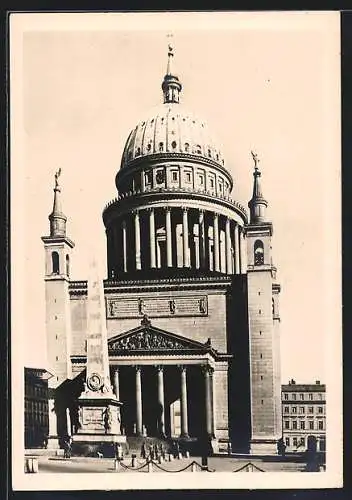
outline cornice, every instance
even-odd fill
[[[219,276],[217,277],[201,277],[146,279],[111,280],[113,279],[104,280],[104,291],[106,294],[121,293],[151,292],[163,290],[163,291],[182,290],[227,290],[232,284],[232,276]],[[87,296],[87,281],[82,280],[80,281],[73,281],[69,283],[69,292],[71,296]]]

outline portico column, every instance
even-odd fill
[[[199,210],[199,256],[200,268],[203,269],[205,268],[205,225],[204,214],[204,210]]]
[[[172,267],[172,242],[171,221],[171,209],[170,207],[166,207],[166,237],[167,257],[167,267]]]
[[[67,435],[70,436],[72,435],[71,419],[70,414],[69,408],[66,408],[66,415],[67,431]]]
[[[114,384],[113,382],[115,395],[116,397],[118,401],[120,397],[119,390],[119,369],[117,366],[114,370]]]
[[[185,207],[181,210],[183,210],[183,267],[189,267],[189,255],[188,234],[188,208]]]
[[[152,207],[149,212],[149,225],[150,251],[150,264],[151,268],[156,268],[156,251],[155,230],[155,219],[154,210]]]
[[[55,400],[53,399],[49,399],[48,404],[49,429],[48,446],[48,448],[52,449],[56,449],[59,448],[58,436],[57,429],[57,416],[55,406]]]
[[[141,270],[141,253],[140,232],[140,223],[139,212],[137,209],[134,213],[135,231],[135,252],[136,266],[136,270]]]
[[[237,223],[235,223],[234,234],[234,240],[235,250],[234,248],[235,254],[235,272],[236,274],[240,274],[240,261],[239,254],[240,250],[239,231],[239,227]]]
[[[230,224],[230,219],[226,217],[225,236],[226,256],[226,270],[227,274],[232,274],[232,264],[231,245]]]
[[[123,255],[123,272],[127,272],[127,244],[126,225],[126,220],[123,220],[122,223],[122,235]]]
[[[208,436],[212,436],[213,432],[213,411],[212,407],[211,378],[211,368],[208,366],[204,366],[203,369],[205,384],[205,405],[206,427],[206,431]]]
[[[245,233],[243,228],[241,228],[240,233],[240,250],[241,270],[241,274],[245,274],[247,270],[247,263],[246,248],[246,244]]]
[[[141,375],[141,367],[138,366],[134,369],[136,369],[136,419],[136,434],[140,436],[141,434],[142,436],[142,396]]]
[[[188,437],[188,417],[187,396],[187,387],[186,372],[186,368],[185,366],[181,366],[181,409],[181,437]]]
[[[158,366],[157,368],[158,380],[158,399],[160,414],[160,426],[159,431],[161,435],[161,436],[165,436],[165,418],[164,397],[164,373],[163,366]]]
[[[220,272],[220,268],[219,247],[219,217],[217,213],[214,213],[214,223],[213,227],[214,235],[213,242],[214,240],[214,260],[215,270],[216,272]]]

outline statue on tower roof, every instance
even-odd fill
[[[260,160],[259,159],[257,153],[256,153],[252,151],[251,150],[251,154],[254,161],[254,166],[256,171],[258,168],[257,164],[258,164]]]
[[[58,179],[60,177],[61,173],[61,166],[55,173],[55,188],[57,188],[59,186]]]

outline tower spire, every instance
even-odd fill
[[[174,74],[173,67],[174,49],[170,42],[168,45],[168,55],[167,70],[162,83],[162,88],[164,96],[164,103],[179,103],[179,95],[182,89],[182,86],[177,75]]]
[[[262,193],[261,184],[261,173],[258,167],[259,159],[257,153],[251,152],[254,163],[254,170],[253,175],[254,179],[253,188],[253,192],[252,197],[248,204],[250,211],[250,220],[251,224],[256,224],[261,223],[265,221],[265,210],[268,204],[264,198]]]
[[[53,206],[53,210],[49,216],[50,226],[50,237],[66,237],[66,225],[67,217],[63,214],[61,206],[61,189],[59,183],[59,178],[61,174],[61,168],[55,173],[54,197]]]

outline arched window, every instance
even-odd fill
[[[66,275],[69,276],[70,274],[70,261],[69,256],[70,255],[66,254]]]
[[[58,252],[54,251],[52,253],[52,273],[57,274],[59,274],[59,256]]]
[[[264,249],[263,242],[260,240],[256,240],[254,246],[254,264],[257,265],[263,265],[264,263]]]

